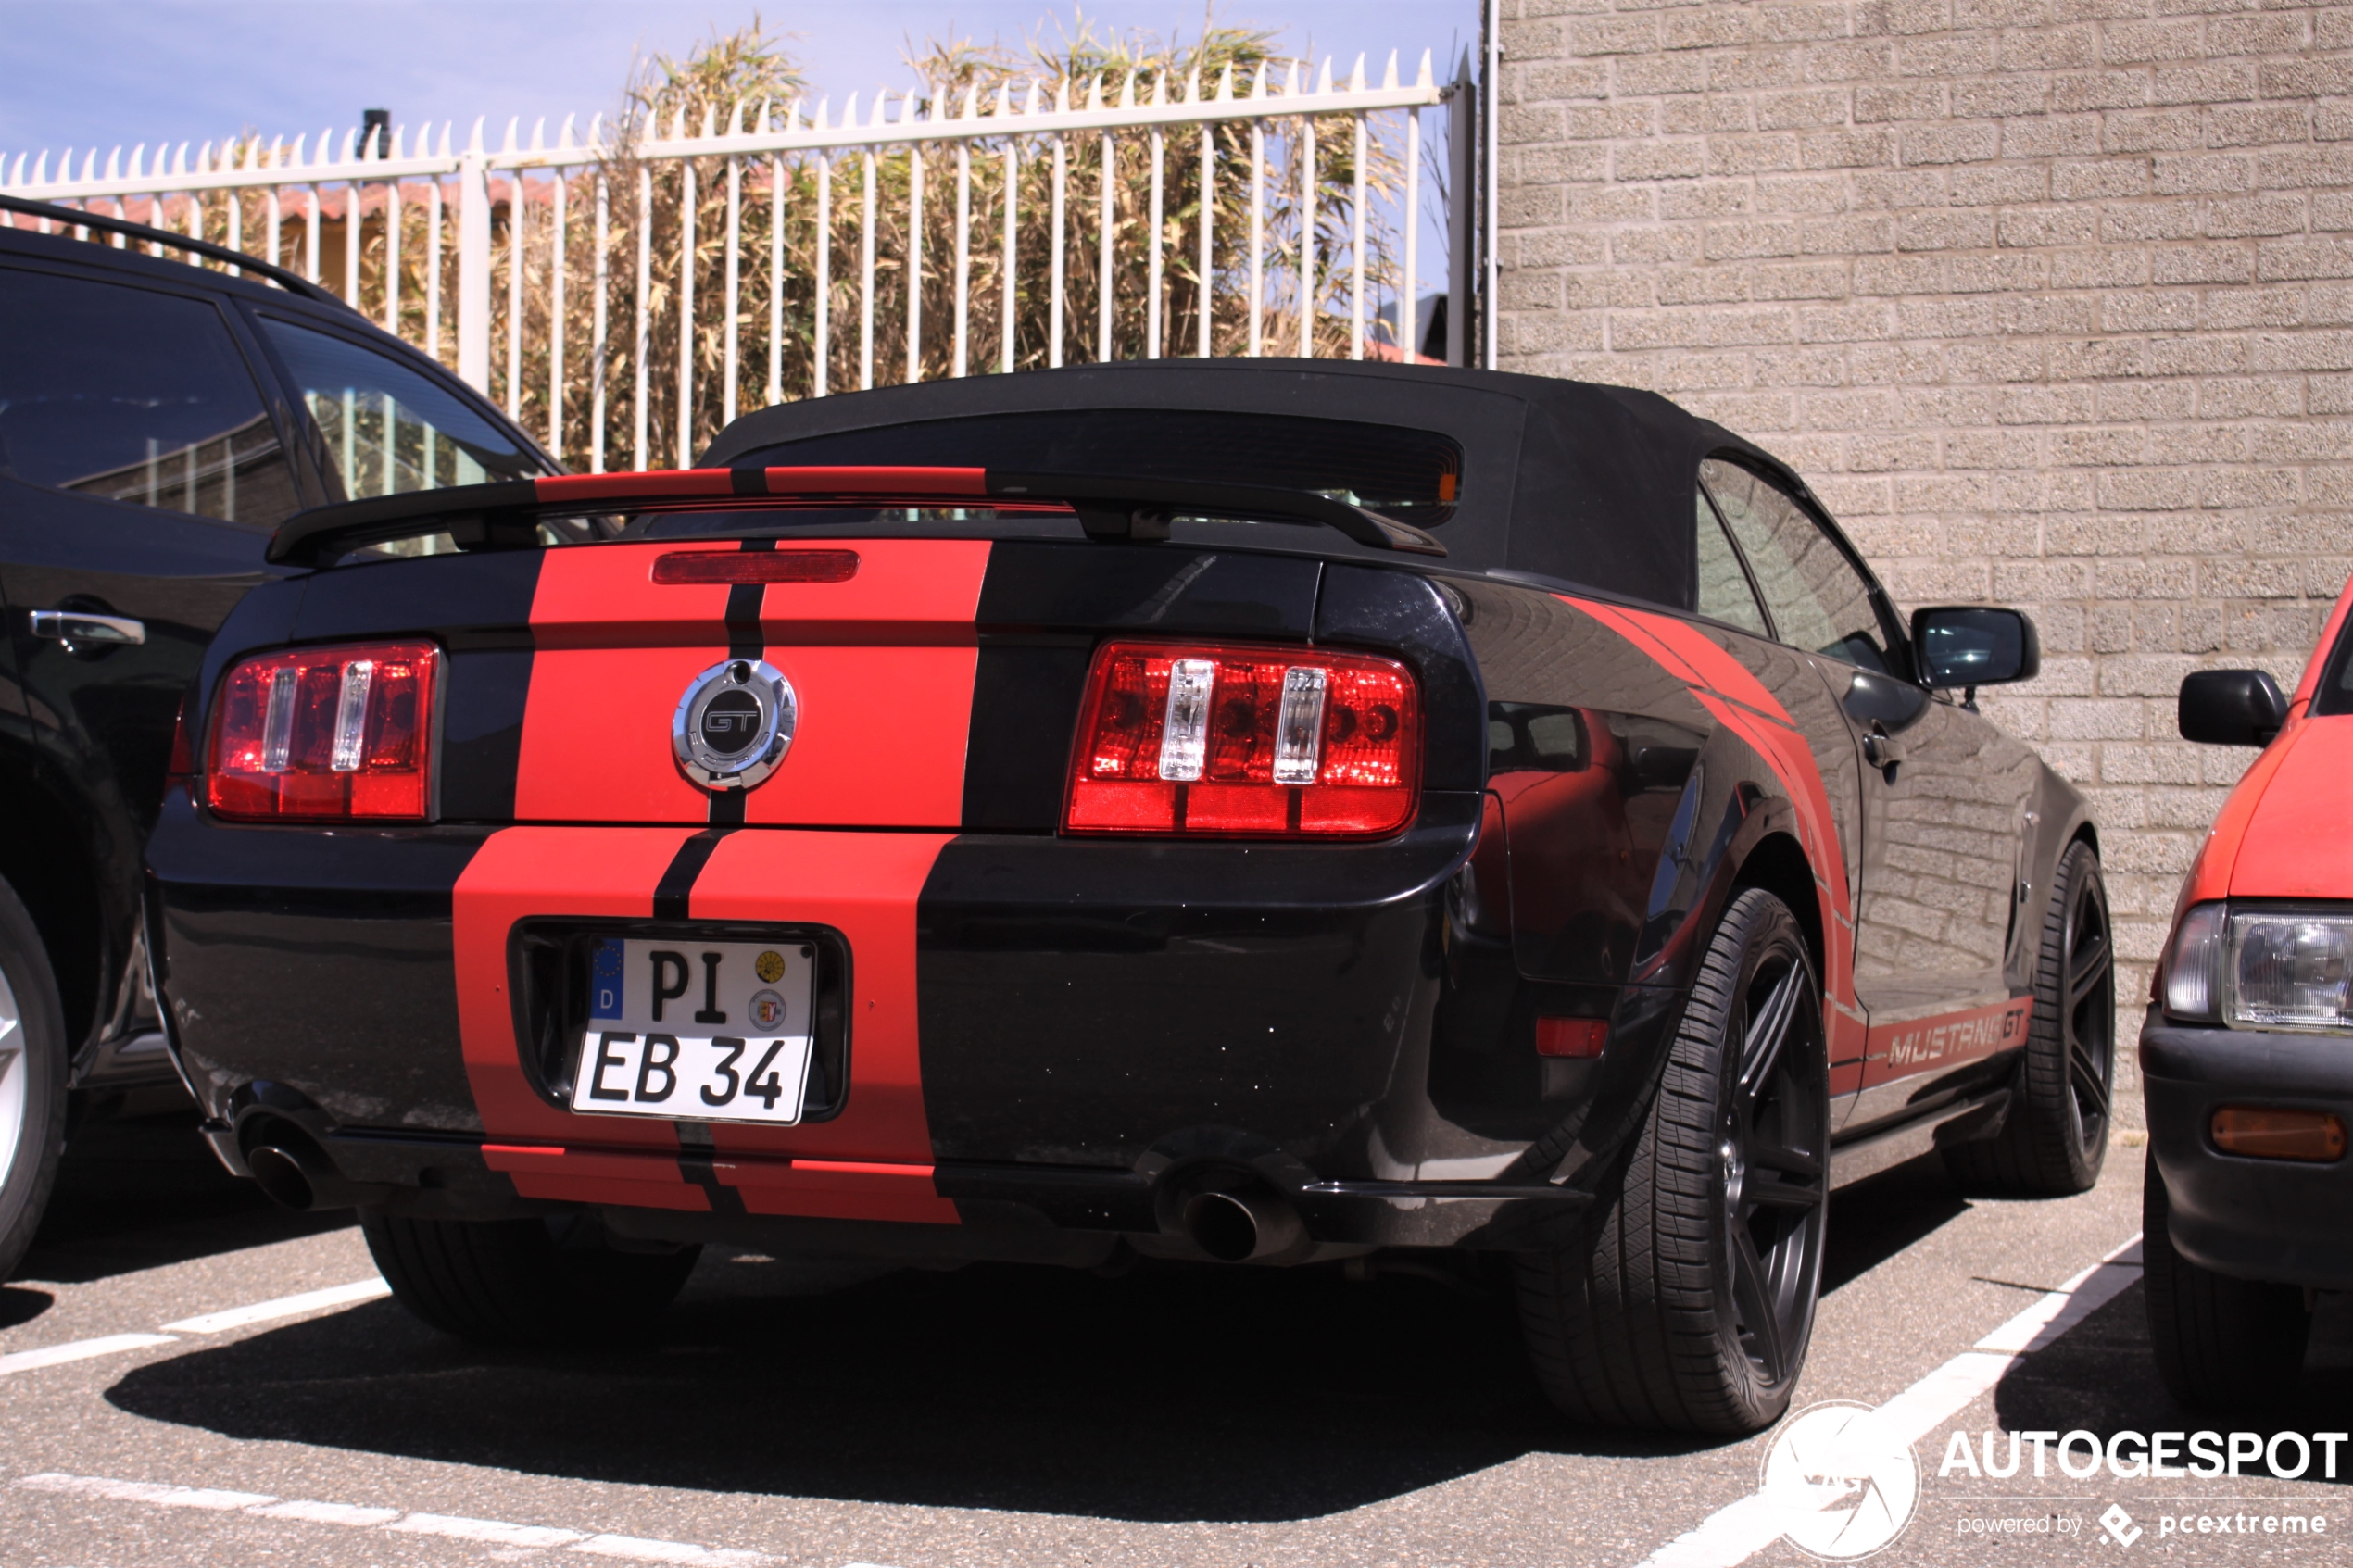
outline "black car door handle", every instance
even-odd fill
[[[69,644],[100,645],[144,645],[146,635],[145,624],[137,619],[82,611],[51,609],[31,611],[31,631],[35,637],[55,639]]]
[[[1863,755],[1867,763],[1873,768],[1891,770],[1904,759],[1903,747],[1881,728],[1875,724],[1871,732],[1865,734],[1862,741]]]

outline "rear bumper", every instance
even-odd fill
[[[2353,1125],[2353,1042],[2309,1035],[2171,1025],[2153,1010],[2141,1035],[2140,1053],[2152,1149],[2171,1206],[2171,1236],[2177,1251],[2200,1266],[2234,1277],[2335,1289],[2353,1289],[2353,1157],[2324,1164],[2245,1157],[2220,1152],[2208,1130],[2215,1109],[2227,1105],[2330,1110]]]
[[[291,1123],[384,1205],[460,1218],[562,1204],[604,1207],[623,1229],[716,1237],[815,1223],[839,1249],[865,1245],[843,1226],[923,1227],[937,1249],[972,1256],[1032,1256],[1170,1233],[1170,1197],[1204,1171],[1222,1171],[1285,1201],[1319,1246],[1499,1246],[1585,1201],[1512,1161],[1579,1104],[1577,1080],[1538,1071],[1466,1074],[1433,1059],[1432,1020],[1444,979],[1445,885],[1476,842],[1479,797],[1431,794],[1414,831],[1382,846],[1082,842],[1053,837],[740,830],[720,841],[685,892],[666,881],[693,830],[442,827],[366,832],[237,827],[212,821],[175,797],[150,846],[152,934],[181,1058],[233,1170],[260,1125]],[[673,921],[812,921],[842,932],[853,957],[849,1091],[839,1115],[797,1128],[767,1128],[577,1116],[534,1089],[510,938],[519,922],[553,918],[650,919],[664,898]]]

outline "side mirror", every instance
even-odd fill
[[[1911,639],[1919,681],[1933,689],[1966,688],[2030,680],[2039,672],[2040,641],[2032,620],[2019,610],[1990,607],[1939,607],[1918,609],[1911,620]]]
[[[2268,745],[2286,721],[2288,701],[2279,685],[2268,672],[2249,670],[2212,670],[2195,672],[2185,678],[2180,689],[2177,710],[2178,731],[2184,739],[2204,744],[2259,746]]]

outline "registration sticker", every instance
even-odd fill
[[[575,1112],[790,1125],[800,1119],[813,1045],[814,947],[803,942],[700,942],[676,939],[606,938],[596,943],[589,963],[589,1022],[583,1035],[571,1104]]]

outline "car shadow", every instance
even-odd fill
[[[2115,1432],[2243,1431],[2263,1435],[2346,1430],[2346,1411],[2353,1405],[2353,1297],[2322,1296],[2303,1376],[2292,1399],[2266,1411],[2185,1411],[2172,1400],[2157,1379],[2141,1289],[2135,1285],[2096,1310],[2053,1344],[2022,1359],[1995,1386],[1995,1415],[2003,1431],[2091,1432],[2106,1442]],[[2336,1485],[2353,1484],[2353,1448],[2339,1445]],[[2327,1482],[2317,1446],[2303,1480]],[[2274,1474],[2259,1461],[2243,1467],[2242,1475]],[[2127,1442],[2127,1463],[2135,1449]],[[2080,1443],[2074,1456],[2084,1462]]]
[[[1410,1276],[1351,1283],[1336,1270],[1138,1269],[1118,1277],[987,1264],[950,1273],[909,1271],[824,1296],[782,1296],[761,1285],[766,1261],[711,1251],[651,1345],[605,1354],[496,1353],[438,1336],[385,1301],[139,1367],[108,1390],[120,1409],[239,1438],[311,1444],[575,1478],[689,1488],[1163,1521],[1266,1522],[1316,1517],[1407,1494],[1535,1452],[1639,1455],[1689,1452],[1706,1444],[1570,1429],[1536,1393],[1505,1299]]]
[[[234,1251],[353,1224],[351,1212],[303,1216],[271,1205],[253,1183],[229,1175],[198,1135],[194,1110],[97,1122],[77,1129],[59,1165],[57,1184],[33,1244],[16,1273],[20,1279],[64,1284],[89,1284],[134,1271]]]
[[[11,1328],[31,1321],[49,1310],[55,1303],[55,1297],[48,1292],[11,1286],[0,1286],[0,1329]]]
[[[1831,1199],[1821,1289],[1826,1296],[1868,1273],[1969,1211],[1969,1203],[1948,1175],[1940,1157],[1931,1152],[1834,1191]]]

